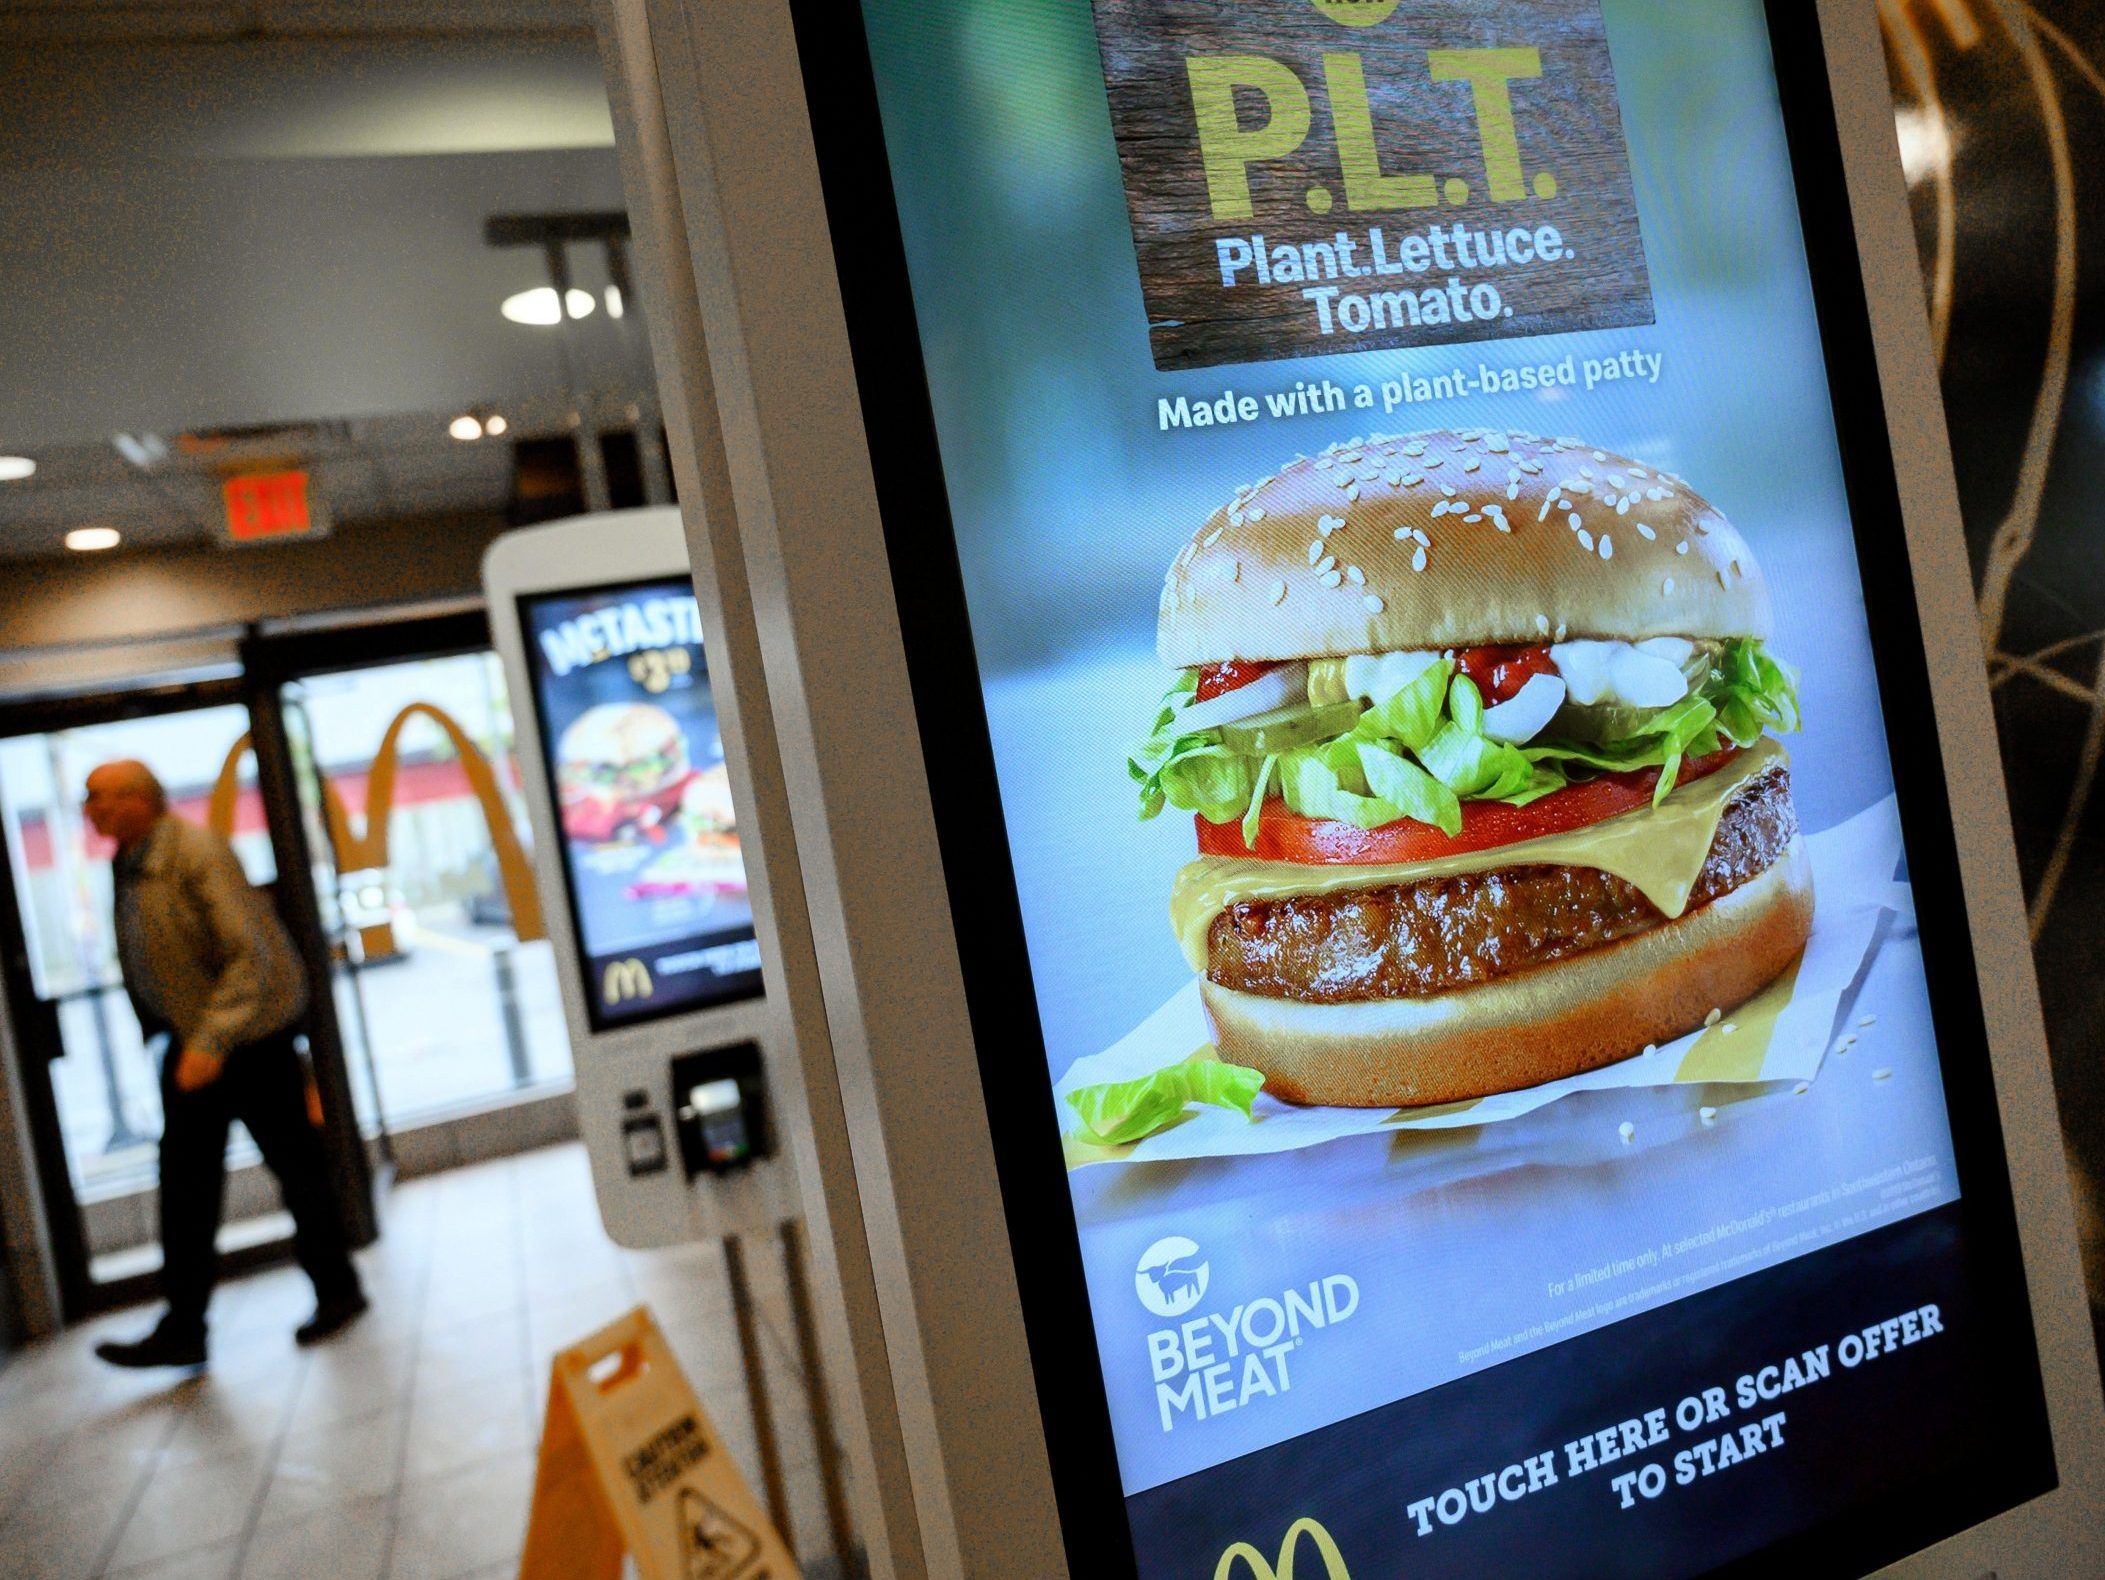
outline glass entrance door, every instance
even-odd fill
[[[145,1040],[119,975],[112,917],[112,849],[86,823],[80,805],[84,778],[98,764],[127,757],[144,761],[165,785],[172,814],[227,836],[251,882],[275,892],[280,868],[249,742],[252,716],[233,685],[192,688],[147,700],[115,698],[69,707],[53,728],[24,728],[36,715],[22,709],[0,732],[0,820],[11,914],[6,917],[8,994],[37,1137],[66,1303],[76,1312],[139,1294],[159,1266],[156,1185],[162,1039]],[[222,1253],[233,1259],[271,1254],[289,1238],[290,1226],[251,1139],[237,1123],[230,1141]]]

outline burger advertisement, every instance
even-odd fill
[[[864,5],[1043,1054],[1044,1125],[1056,1127],[1128,1522],[1143,1574],[1677,1575],[1704,1572],[1956,1462],[1987,1438],[1968,1371],[1988,1352],[1956,1211],[1963,1192],[1900,805],[1925,758],[1890,728],[1866,589],[1897,569],[1859,545],[1764,9],[1748,0],[1655,7],[1628,0],[1096,0],[1092,6],[869,0]]]
[[[609,1025],[741,995],[757,987],[759,966],[745,879],[695,601],[684,581],[531,599],[521,611],[534,658],[537,703],[564,845],[564,862],[590,1003]]]

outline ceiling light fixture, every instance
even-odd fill
[[[36,463],[32,458],[24,456],[0,456],[0,482],[22,480],[34,475],[36,469]]]
[[[121,536],[117,529],[105,526],[92,526],[73,529],[65,534],[64,543],[69,550],[80,552],[91,552],[112,549],[120,543]]]
[[[460,441],[470,441],[479,440],[484,434],[484,424],[473,414],[464,414],[452,419],[447,430],[453,438]]]
[[[560,323],[564,314],[559,307],[557,292],[553,286],[541,286],[517,293],[505,299],[500,306],[501,314],[510,321],[533,326],[548,327]],[[569,318],[580,319],[589,316],[599,305],[591,292],[572,286],[561,300],[567,307]]]
[[[605,307],[609,317],[616,320],[623,318],[625,313],[625,305],[620,286],[610,283],[604,290]]]
[[[500,413],[494,413],[485,420],[484,431],[491,436],[500,436],[507,430],[508,424],[507,419]]]

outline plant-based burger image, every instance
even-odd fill
[[[655,829],[679,807],[690,770],[687,742],[678,722],[667,710],[646,702],[596,704],[582,713],[563,731],[558,744],[557,791],[563,829],[570,838],[593,842],[609,840],[627,829]]]
[[[1131,766],[1145,819],[1171,806],[1195,814],[1200,856],[1178,875],[1171,911],[1225,1060],[1262,1070],[1268,1090],[1292,1102],[1359,1106],[1428,1104],[1520,1088],[1599,1067],[1691,1030],[1756,993],[1793,965],[1810,934],[1814,898],[1779,732],[1798,726],[1793,673],[1767,651],[1769,593],[1750,549],[1724,517],[1680,479],[1579,441],[1492,430],[1438,431],[1351,441],[1241,490],[1201,526],[1171,566],[1161,599],[1158,652],[1180,675]]]

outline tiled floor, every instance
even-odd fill
[[[93,1359],[94,1341],[143,1329],[146,1311],[104,1318],[27,1349],[0,1373],[0,1575],[13,1580],[213,1580],[300,1577],[437,1580],[510,1574],[522,1539],[550,1355],[638,1303],[648,1303],[756,1493],[760,1482],[721,1253],[715,1245],[636,1254],[614,1248],[598,1225],[582,1150],[569,1145],[406,1184],[390,1195],[383,1240],[359,1257],[375,1310],[345,1336],[307,1353],[293,1347],[290,1330],[312,1307],[305,1279],[289,1267],[223,1285],[214,1304],[211,1371],[193,1380],[118,1372]],[[774,1247],[748,1248],[797,1544],[809,1568],[832,1569],[810,1431]]]

